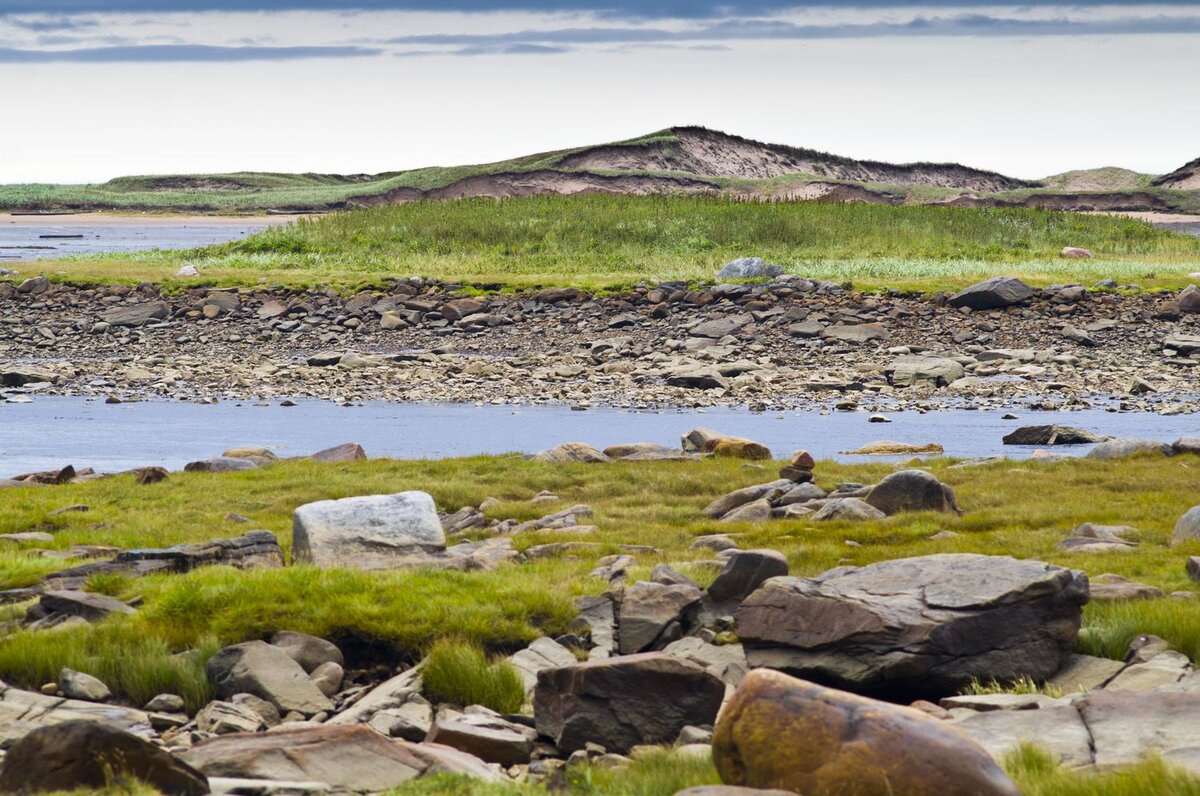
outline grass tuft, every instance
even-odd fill
[[[1051,754],[1036,746],[1027,744],[1008,754],[1003,765],[1025,796],[1180,796],[1200,796],[1200,779],[1157,758],[1151,758],[1136,765],[1116,770],[1098,772],[1071,770],[1060,765]]]
[[[522,677],[513,665],[505,659],[490,660],[481,647],[458,640],[447,639],[438,642],[431,648],[422,671],[422,681],[425,694],[435,702],[449,702],[460,706],[481,705],[503,713],[514,713],[520,711],[525,699],[525,690]]]

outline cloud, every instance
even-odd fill
[[[598,27],[533,30],[488,34],[427,34],[390,38],[380,43],[405,46],[445,46],[476,47],[526,45],[562,46],[596,44],[617,45],[660,45],[674,43],[725,42],[743,40],[849,39],[900,36],[936,37],[959,36],[1020,36],[1158,34],[1192,34],[1200,32],[1200,16],[1174,16],[1128,17],[1102,20],[1061,17],[1038,19],[1001,17],[979,14],[960,14],[949,16],[921,16],[901,22],[840,23],[836,24],[798,24],[780,20],[727,20],[685,29],[669,29],[638,27]]]
[[[82,19],[66,16],[40,17],[32,18],[6,17],[5,20],[9,25],[32,32],[43,33],[66,31],[74,31],[98,27],[99,23],[92,19]],[[0,9],[4,8],[4,0],[0,0]],[[0,12],[1,17],[4,12]]]
[[[831,0],[356,0],[0,0],[0,14],[63,14],[86,13],[246,11],[318,10],[335,11],[371,10],[477,12],[514,11],[553,12],[585,12],[637,19],[666,18],[701,18],[768,15],[802,7],[893,8],[917,5],[913,0],[852,0],[838,3]],[[1195,0],[1076,0],[1072,5],[1077,7],[1146,6],[1186,6],[1195,4]],[[1047,6],[1025,0],[927,0],[918,5],[936,7],[1003,6],[1012,7]]]
[[[379,55],[384,51],[373,48],[346,46],[252,47],[231,47],[185,44],[181,45],[158,45],[99,47],[61,50],[34,50],[10,48],[0,48],[0,63],[47,63],[56,62],[89,63],[209,62],[277,61],[302,59],[363,57]]]

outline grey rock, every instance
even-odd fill
[[[729,523],[736,522],[763,523],[772,518],[772,504],[768,499],[764,498],[740,506],[732,510],[720,518],[720,521]]]
[[[569,753],[584,748],[587,743],[598,743],[610,752],[627,753],[636,745],[672,743],[686,725],[711,725],[715,720],[725,692],[725,683],[698,665],[664,653],[646,653],[546,670],[539,673],[534,699],[534,713],[538,732],[553,739],[559,749]]]
[[[282,649],[260,641],[251,641],[224,648],[211,658],[206,666],[206,670],[219,698],[227,699],[243,691],[271,702],[283,715],[292,710],[307,716],[332,709],[332,704],[308,677],[304,669]]]
[[[1189,356],[1196,353],[1200,353],[1200,335],[1188,335],[1180,333],[1173,333],[1165,338],[1163,342],[1163,348],[1174,351],[1183,356]]]
[[[248,733],[256,732],[266,727],[266,723],[260,714],[249,707],[231,702],[218,700],[209,703],[196,714],[196,725],[201,731],[217,735]]]
[[[336,645],[324,639],[291,631],[279,631],[271,637],[270,644],[281,649],[301,665],[305,672],[310,674],[323,664],[334,663],[341,665],[345,663],[343,655]]]
[[[532,728],[509,721],[490,711],[436,717],[428,737],[428,741],[443,744],[473,755],[486,762],[499,764],[506,767],[530,762],[538,732]]]
[[[432,727],[434,716],[432,706],[419,695],[415,694],[400,707],[386,709],[375,712],[368,722],[371,727],[387,736],[414,742],[424,741]]]
[[[146,703],[144,708],[147,712],[162,713],[184,713],[186,709],[185,701],[180,696],[173,694],[159,694]]]
[[[1106,689],[1089,693],[1077,706],[1094,742],[1094,763],[1099,769],[1133,765],[1152,755],[1161,756],[1168,762],[1183,766],[1194,772],[1200,772],[1200,711],[1200,694],[1164,692],[1111,692]]]
[[[978,713],[952,722],[954,726],[963,731],[987,750],[997,761],[1001,761],[1010,753],[1024,744],[1033,744],[1043,748],[1064,765],[1074,768],[1090,766],[1092,762],[1089,733],[1076,708],[1068,705],[1030,710],[1003,710]]]
[[[67,668],[63,668],[60,672],[58,682],[61,693],[68,698],[97,702],[107,701],[112,695],[110,689],[99,679],[89,674]]]
[[[112,614],[134,614],[135,610],[121,601],[103,595],[79,591],[55,590],[46,592],[41,596],[39,604],[42,610],[48,614],[60,613],[69,616],[77,616],[90,621],[98,621]]]
[[[814,521],[827,521],[831,520],[854,521],[883,519],[887,516],[884,512],[858,498],[852,497],[827,499],[824,503],[810,518]]]
[[[258,464],[250,459],[229,457],[222,456],[209,459],[190,462],[185,465],[184,470],[190,472],[225,473],[248,470],[257,468]]]
[[[314,669],[309,675],[310,679],[325,696],[330,697],[340,691],[344,680],[345,672],[341,664],[333,661],[327,661]]]
[[[782,266],[765,263],[761,257],[746,257],[736,259],[724,265],[715,277],[720,280],[737,279],[773,278],[781,275],[785,272]]]
[[[1171,545],[1177,545],[1187,542],[1200,540],[1200,504],[1190,509],[1181,516],[1174,526],[1171,537]]]
[[[525,683],[527,693],[531,693],[536,685],[538,673],[545,669],[571,665],[578,662],[573,653],[564,646],[549,638],[544,637],[533,640],[527,648],[512,655],[509,660],[521,675]]]
[[[789,570],[787,559],[782,553],[772,550],[746,550],[733,552],[726,560],[725,566],[707,590],[708,598],[717,602],[740,601],[752,593],[770,578],[787,575]]]
[[[954,360],[943,357],[913,356],[898,357],[884,371],[885,375],[891,383],[897,386],[912,386],[923,383],[943,387],[963,377],[964,367]]]
[[[737,686],[749,670],[745,652],[741,644],[714,645],[694,636],[688,636],[672,643],[663,648],[664,653],[688,660],[701,666],[728,685]]]
[[[1137,439],[1113,439],[1098,444],[1088,452],[1087,458],[1100,459],[1112,459],[1141,454],[1157,454],[1172,455],[1173,451],[1170,445],[1153,440]]]
[[[366,460],[368,456],[360,444],[351,442],[342,444],[313,453],[308,458],[313,461],[324,463],[341,463]]]
[[[1174,441],[1171,446],[1175,454],[1187,454],[1200,455],[1200,436],[1182,436]]]
[[[102,320],[112,326],[127,327],[138,327],[155,320],[166,319],[170,313],[169,305],[161,301],[156,301],[127,306],[118,306],[102,314]]]
[[[618,617],[618,631],[619,651],[624,655],[640,652],[652,648],[671,624],[685,619],[688,610],[699,602],[703,596],[699,589],[692,586],[669,586],[648,582],[639,582],[626,589],[621,601]]]
[[[1136,533],[1136,529],[1126,526],[1108,526],[1084,523],[1074,529],[1068,537],[1056,545],[1056,549],[1077,552],[1099,552],[1126,551],[1137,547],[1136,543],[1125,538],[1122,534],[1126,535]]]
[[[1060,445],[1091,444],[1106,441],[1108,437],[1098,435],[1084,429],[1058,425],[1035,425],[1021,427],[1003,437],[1002,442],[1007,445]]]
[[[719,519],[740,506],[765,498],[769,500],[780,494],[785,493],[797,485],[789,479],[781,479],[774,481],[739,489],[722,496],[710,503],[703,511],[706,516],[713,519]]]
[[[933,511],[960,514],[953,489],[926,471],[911,469],[889,474],[866,495],[865,502],[888,515],[912,511]]]
[[[970,554],[944,554],[888,561],[864,567],[839,567],[814,578],[773,578],[748,598],[735,613],[739,635],[751,666],[768,666],[856,691],[906,697],[954,693],[972,679],[1014,681],[1024,676],[1041,680],[1056,674],[1072,653],[1089,587],[1086,575],[1039,562]]]
[[[537,461],[559,463],[581,462],[592,463],[600,463],[610,461],[609,457],[593,446],[579,442],[568,442],[540,452],[533,457]]]
[[[207,776],[273,780],[321,781],[336,791],[371,792],[395,788],[417,777],[441,773],[466,775],[493,783],[501,778],[476,757],[438,744],[418,744],[389,739],[366,726],[318,726],[263,734],[219,737],[204,741],[183,753],[182,758]]]
[[[866,323],[862,324],[847,325],[839,324],[827,327],[821,332],[821,337],[847,342],[861,343],[885,340],[891,337],[887,329],[878,323]]]
[[[1067,660],[1063,667],[1047,681],[1048,685],[1058,688],[1063,694],[1071,694],[1100,688],[1119,673],[1126,665],[1120,661],[1081,654],[1073,654]]]
[[[606,596],[586,596],[575,599],[575,607],[580,612],[572,624],[573,632],[585,634],[590,637],[593,648],[592,653],[600,657],[607,657],[617,653],[616,628],[616,610],[611,599]]]
[[[828,495],[822,488],[811,482],[797,484],[788,490],[774,502],[774,506],[783,507],[812,500],[822,500]]]
[[[973,285],[951,297],[947,302],[954,307],[964,307],[976,310],[986,310],[1006,307],[1026,301],[1034,296],[1036,291],[1020,280],[1012,277],[995,277]]]
[[[297,560],[323,567],[341,566],[359,569],[383,569],[403,566],[414,558],[419,561],[423,555],[445,550],[445,537],[432,497],[423,492],[411,491],[390,495],[376,495],[315,502],[297,508],[294,513],[293,530],[293,555]]]

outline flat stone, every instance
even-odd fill
[[[321,501],[304,505],[295,510],[293,526],[293,556],[298,560],[324,567],[342,566],[359,569],[383,569],[403,566],[409,560],[445,550],[445,536],[432,497],[423,492],[410,491],[391,495],[376,495]]]

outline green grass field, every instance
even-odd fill
[[[63,665],[99,675],[119,694],[138,704],[164,690],[182,694],[194,709],[211,697],[202,664],[219,646],[291,629],[331,638],[344,647],[354,663],[414,661],[430,649],[440,649],[443,690],[461,693],[465,671],[483,671],[490,680],[483,698],[506,706],[507,675],[472,649],[496,655],[514,651],[538,635],[565,632],[573,615],[572,598],[604,591],[609,585],[587,576],[600,556],[620,551],[620,544],[653,545],[662,553],[641,556],[632,578],[645,579],[654,563],[669,562],[703,584],[714,576],[688,544],[698,535],[716,532],[742,533],[741,546],[778,548],[788,556],[793,574],[813,575],[835,566],[934,553],[969,552],[1037,558],[1094,573],[1111,572],[1172,591],[1196,591],[1183,568],[1188,555],[1200,554],[1200,544],[1171,548],[1167,544],[1174,521],[1196,501],[1194,474],[1200,460],[1186,455],[1109,461],[1083,460],[1006,462],[955,469],[952,461],[930,461],[928,467],[957,490],[964,516],[917,513],[864,523],[777,521],[764,525],[727,525],[704,519],[700,511],[711,499],[732,489],[773,478],[773,465],[758,469],[733,460],[559,466],[506,456],[417,462],[382,460],[332,465],[296,461],[234,474],[179,473],[159,485],[137,486],[128,475],[79,485],[0,491],[0,533],[49,529],[55,550],[78,544],[156,546],[235,535],[250,527],[271,529],[289,550],[291,511],[305,501],[411,489],[427,490],[444,510],[498,497],[489,517],[529,519],[577,502],[594,505],[598,548],[486,572],[363,573],[303,566],[245,572],[217,566],[178,576],[96,579],[96,590],[145,601],[137,614],[82,629],[14,633],[0,641],[0,679],[30,688],[54,680]],[[1200,657],[1200,621],[1191,602],[1163,599],[1086,607],[1080,648],[1095,654],[1121,657],[1130,638],[1152,632],[1193,657]],[[1152,761],[1132,774],[1089,775],[1063,771],[1031,752],[1009,766],[1028,793],[1126,794],[1135,776],[1195,788],[1195,781]],[[580,771],[572,793],[670,795],[681,785],[715,781],[711,766],[666,757],[622,776],[604,771]],[[1097,555],[1062,553],[1054,545],[1081,521],[1135,526],[1139,548]],[[9,544],[0,554],[0,587],[16,587],[72,562],[42,557],[31,544]],[[894,468],[887,463],[844,465],[820,462],[818,483],[873,482]],[[398,794],[443,792],[488,794],[545,792],[448,781],[415,783]],[[518,548],[579,538],[560,532],[533,532],[515,537]],[[561,504],[533,506],[528,499],[545,488],[562,497]],[[52,510],[77,503],[90,511],[49,516]],[[252,525],[232,524],[223,518],[231,510],[250,518]],[[957,537],[932,541],[932,533],[953,530]],[[17,617],[25,605],[5,609]]]
[[[1200,270],[1200,239],[1163,231],[1132,219],[1045,211],[815,203],[748,203],[714,198],[585,196],[413,203],[346,212],[301,221],[231,243],[188,252],[156,252],[79,259],[24,267],[25,274],[47,266],[67,279],[171,282],[172,274],[185,262],[198,266],[203,284],[284,284],[352,286],[415,275],[473,284],[495,284],[515,287],[568,284],[589,288],[625,286],[647,280],[711,281],[722,264],[741,256],[760,256],[800,275],[869,287],[951,289],[1000,273],[1022,276],[1039,284],[1073,281],[1089,284],[1107,278],[1148,287],[1186,285],[1189,273]],[[1085,246],[1097,256],[1089,260],[1065,260],[1058,254],[1064,246]]]

